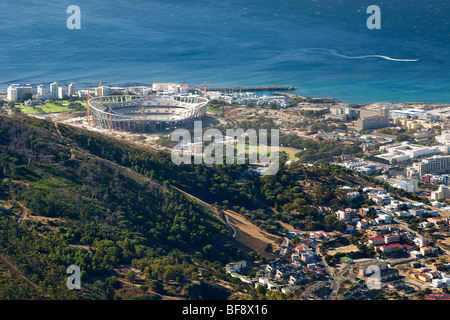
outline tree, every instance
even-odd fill
[[[30,92],[26,92],[21,95],[21,100],[25,101],[27,100],[31,100],[33,96],[34,95]]]
[[[135,279],[135,272],[131,270],[127,273],[126,278],[126,279],[130,281],[134,281]]]

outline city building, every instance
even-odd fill
[[[345,221],[351,221],[351,219],[355,216],[356,212],[356,210],[354,209],[347,208],[343,210],[338,210],[336,213],[337,219]]]
[[[58,96],[58,90],[59,86],[57,82],[56,81],[50,84],[50,97],[53,98],[57,98]]]
[[[57,98],[60,99],[64,99],[67,95],[68,91],[65,87],[61,86],[58,87],[58,91]]]
[[[430,199],[433,200],[441,200],[450,199],[450,188],[446,186],[442,185],[440,185],[437,191],[432,191],[431,194]]]
[[[340,120],[344,122],[357,119],[359,116],[359,110],[346,106],[335,105],[331,107],[330,108],[330,114],[325,115],[325,119],[336,119]]]
[[[7,92],[7,99],[10,101],[14,101],[18,100],[17,87],[17,86],[12,85],[8,87]]]
[[[425,159],[420,162],[413,164],[412,168],[416,170],[420,177],[426,174],[437,174],[450,173],[450,156],[434,156],[429,158]]]
[[[24,86],[12,85],[8,87],[7,92],[7,99],[10,101],[15,101],[21,99],[21,98],[23,94],[28,92],[31,93],[33,92],[33,88],[29,85]]]
[[[152,90],[158,93],[162,92],[167,93],[187,93],[189,92],[189,88],[186,84],[170,83],[153,83],[152,86]]]
[[[381,146],[379,151],[386,151],[386,153],[380,154],[374,157],[385,160],[391,164],[400,162],[424,156],[431,155],[439,153],[439,149],[436,145],[432,147],[414,144],[410,144],[410,143],[406,141],[399,144],[388,146]]]
[[[417,179],[411,179],[411,181],[402,181],[392,185],[397,188],[402,189],[408,192],[413,192],[413,193],[417,192],[418,188],[418,183]]]
[[[360,131],[370,129],[376,129],[383,128],[389,126],[389,109],[385,108],[379,109],[360,109],[360,117],[356,123],[356,129]]]
[[[49,95],[49,91],[47,87],[46,88],[43,84],[39,84],[37,88],[37,94],[36,98],[42,100],[48,99]]]
[[[67,91],[68,96],[72,96],[76,95],[75,88],[76,90],[75,85],[74,83],[70,83],[68,87],[68,93]]]
[[[421,119],[435,121],[435,115],[428,113],[424,110],[419,109],[415,109],[409,108],[411,109],[390,110],[390,117],[393,119],[397,119],[399,118],[404,119],[408,118],[413,119]]]

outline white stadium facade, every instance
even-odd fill
[[[169,131],[183,127],[190,127],[195,119],[201,118],[205,114],[209,100],[205,98],[195,95],[162,95],[157,94],[153,95],[139,97],[131,95],[119,95],[96,97],[88,100],[88,111],[95,125],[100,128],[123,132],[142,133],[152,133]]]

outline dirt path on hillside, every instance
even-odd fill
[[[24,280],[28,283],[34,288],[39,291],[40,291],[40,289],[38,285],[33,282],[20,271],[17,268],[14,264],[7,259],[4,255],[0,254],[0,262],[4,263],[13,273]]]

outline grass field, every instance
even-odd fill
[[[290,161],[294,160],[299,159],[294,155],[302,150],[298,149],[297,149],[289,147],[279,147],[279,151],[281,152],[282,151],[286,152],[288,156]],[[257,153],[258,151],[258,147],[256,146],[252,146],[248,148],[246,148],[246,151],[247,155],[250,149],[250,152],[254,152]],[[270,150],[270,146],[268,146],[268,150]]]
[[[62,100],[64,101],[61,101],[62,106],[56,105],[53,103],[45,103],[41,105],[37,105],[32,107],[24,106],[19,106],[23,114],[34,114],[39,112],[35,109],[37,108],[41,108],[45,113],[55,113],[72,111],[74,110],[70,110],[67,106],[71,103],[67,100]],[[82,104],[85,108],[87,103],[83,100],[79,100],[77,101],[73,101]]]

